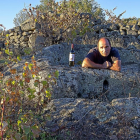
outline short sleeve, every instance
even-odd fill
[[[94,62],[94,53],[93,52],[91,53],[87,53],[89,54],[85,57],[88,58],[92,61]]]
[[[117,49],[113,48],[112,53],[112,57],[111,55],[112,59],[113,62],[117,60],[121,60],[120,57],[119,53]]]
[[[89,58],[92,62],[96,62],[97,58],[97,53],[98,55],[97,50],[97,48],[94,48],[90,49],[86,57],[87,58]]]

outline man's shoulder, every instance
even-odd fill
[[[110,53],[111,57],[115,60],[113,61],[118,60],[122,60],[120,59],[119,50],[118,52],[117,48],[111,47],[111,52]]]
[[[96,62],[97,59],[99,55],[99,52],[97,48],[93,48],[91,49],[90,49],[86,57],[87,59],[88,57],[91,61]]]
[[[111,53],[114,53],[112,54],[117,53],[118,53],[118,51],[115,47],[111,47]]]
[[[91,53],[95,53],[93,52],[97,53],[98,51],[97,47],[93,47],[95,48],[90,49],[88,53],[88,54]]]

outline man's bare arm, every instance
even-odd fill
[[[86,67],[100,69],[105,69],[111,67],[111,63],[107,61],[102,64],[98,64],[93,62],[88,58],[86,58],[83,60],[82,67],[85,67],[86,69]]]
[[[108,68],[115,71],[121,71],[121,60],[117,60],[112,64],[112,66]]]

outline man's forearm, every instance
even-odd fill
[[[91,68],[100,69],[108,69],[116,71],[121,71],[121,61],[120,60],[116,60],[111,66],[111,63],[107,61],[102,64],[98,64],[91,61],[90,59],[86,58],[85,58],[82,64],[82,67],[87,68],[85,67],[89,68],[87,67]]]
[[[86,67],[99,69],[103,69],[103,65],[101,64],[97,64],[93,62],[86,58],[83,62],[82,65],[82,67]]]

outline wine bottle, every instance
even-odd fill
[[[74,44],[71,44],[71,50],[69,54],[69,66],[74,66],[75,53],[74,50]]]

